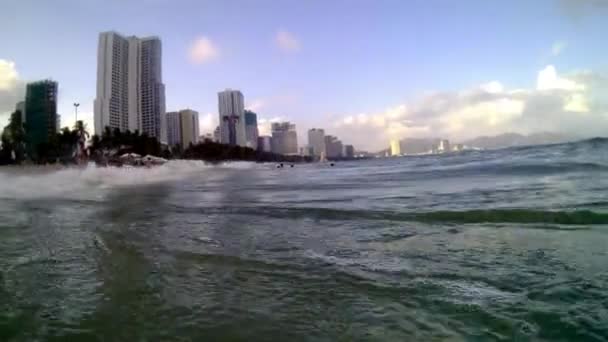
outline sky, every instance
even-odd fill
[[[227,88],[242,90],[247,107],[257,112],[261,133],[267,133],[271,121],[287,120],[297,124],[300,147],[307,143],[306,130],[316,126],[363,151],[385,149],[392,139],[415,137],[439,137],[459,141],[479,136],[506,133],[554,132],[579,137],[608,135],[608,50],[605,35],[608,30],[608,0],[516,0],[510,1],[460,0],[99,0],[0,0],[0,125],[4,125],[16,102],[24,96],[25,82],[49,78],[59,81],[59,110],[63,126],[74,125],[74,102],[80,103],[79,114],[92,131],[96,77],[98,33],[112,30],[128,35],[161,37],[167,111],[191,108],[200,112],[201,133],[211,132],[217,124],[217,92]]]

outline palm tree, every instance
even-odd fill
[[[77,144],[76,159],[83,159],[85,151],[85,144],[90,135],[87,129],[86,123],[85,125],[82,120],[79,120],[75,123],[74,130],[76,132],[77,140]]]
[[[24,146],[26,138],[21,111],[18,110],[12,113],[8,124],[2,132],[3,152],[10,156],[10,159],[18,163],[23,159]]]

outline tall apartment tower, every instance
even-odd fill
[[[26,94],[24,106],[27,111],[25,116],[27,121],[26,125],[27,151],[30,156],[36,156],[38,151],[38,146],[44,144],[48,144],[57,132],[57,116],[58,86],[57,82],[49,80],[45,80],[26,84]]]
[[[94,117],[95,133],[101,135],[105,127],[116,128],[122,131],[129,130],[133,131],[138,130],[162,141],[166,142],[165,113],[165,90],[162,81],[162,48],[160,39],[156,37],[139,38],[134,36],[125,37],[115,32],[105,32],[100,34],[98,45],[97,84],[96,98],[94,104]]]
[[[271,127],[273,147],[272,149],[274,153],[286,155],[297,155],[298,153],[297,135],[296,128],[295,124],[288,122],[281,122],[279,123],[272,123]]]
[[[257,149],[259,133],[257,122],[257,114],[249,110],[245,110],[245,126],[246,134],[247,146],[253,149]]]
[[[198,142],[199,132],[199,125],[198,112],[188,109],[177,112],[170,112],[166,114],[167,142],[170,146],[181,145],[185,150],[191,144],[195,144]]]
[[[220,143],[232,145],[247,146],[244,109],[244,98],[242,93],[237,90],[226,89],[225,91],[218,93],[219,120],[220,124]]]
[[[312,150],[312,156],[320,157],[326,153],[325,138],[325,134],[323,129],[312,128],[308,132],[308,145]]]
[[[337,137],[329,135],[325,135],[325,141],[327,157],[330,158],[338,158],[342,157],[343,149],[343,145],[342,143]]]

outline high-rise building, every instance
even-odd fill
[[[15,107],[15,111],[19,111],[21,114],[21,121],[24,122],[25,122],[25,101],[21,101],[17,103]]]
[[[169,146],[173,146],[181,144],[181,135],[180,133],[181,129],[179,112],[166,112],[166,123],[167,139],[167,143]]]
[[[220,128],[220,143],[225,144],[247,146],[244,111],[244,99],[243,95],[240,91],[228,89],[218,93],[219,116]]]
[[[165,114],[165,90],[162,81],[162,51],[161,42],[158,37],[139,38],[134,36],[126,37],[114,32],[105,32],[100,34],[98,46],[97,83],[97,92],[94,104],[94,117],[95,133],[101,135],[105,127],[116,128],[122,131],[129,130],[133,131],[138,130],[162,141],[166,141]]]
[[[325,138],[326,154],[327,158],[338,158],[342,157],[343,147],[342,143],[337,137],[329,135],[326,135]]]
[[[460,151],[464,151],[464,145],[462,144],[456,144],[452,146],[452,151],[458,152]]]
[[[247,147],[254,148],[252,149],[257,149],[258,137],[259,135],[257,121],[257,114],[249,110],[245,110],[245,127],[246,133]]]
[[[320,157],[326,153],[325,138],[325,134],[323,129],[312,128],[308,132],[308,144],[312,149],[312,156]]]
[[[444,153],[449,152],[451,151],[450,146],[449,140],[445,139],[440,140],[440,141],[437,149],[439,153]]]
[[[309,146],[303,146],[305,147],[300,147],[300,153],[299,151],[300,156],[305,157],[310,157],[314,156],[313,152],[313,148]]]
[[[36,82],[27,84],[26,91],[25,107],[27,111],[26,118],[27,121],[26,126],[27,150],[30,156],[36,156],[39,146],[48,143],[53,135],[57,133],[57,108],[58,86],[57,82],[49,80]]]
[[[217,126],[215,130],[213,132],[213,141],[219,143],[221,138],[220,130],[220,126]]]
[[[272,133],[273,148],[272,150],[274,153],[286,155],[297,155],[298,153],[297,135],[296,128],[295,124],[288,122],[282,122],[278,123],[272,123],[271,129]]]
[[[272,141],[272,137],[268,136],[259,136],[258,139],[257,150],[263,152],[272,152],[273,143]]]
[[[396,140],[391,140],[390,145],[390,155],[393,156],[397,156],[401,155],[401,143],[399,140],[395,139]]]
[[[172,112],[166,114],[167,142],[170,146],[180,145],[185,149],[191,144],[195,144],[198,142],[199,132],[199,127],[198,112],[188,109]]]
[[[343,157],[352,159],[352,157],[353,159],[355,154],[354,151],[354,146],[352,145],[344,145],[344,148]]]

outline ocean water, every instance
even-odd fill
[[[84,169],[0,168],[0,341],[480,341],[503,340],[532,341],[608,341],[608,140],[596,139],[576,143],[457,154],[346,162],[335,165],[313,164],[278,169],[272,164],[232,163],[214,166],[192,161],[175,161],[153,169],[88,168]]]

